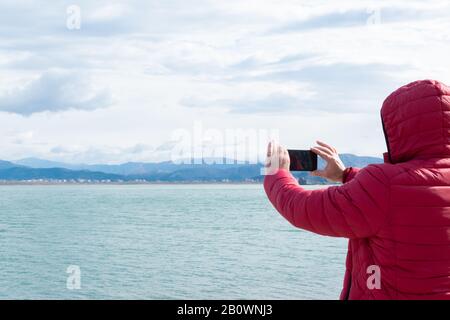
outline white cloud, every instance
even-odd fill
[[[88,162],[153,159],[156,150],[170,140],[171,132],[180,127],[191,128],[193,121],[200,120],[208,126],[221,130],[234,127],[279,128],[287,144],[294,146],[309,143],[317,137],[327,138],[343,150],[374,155],[384,151],[378,112],[384,97],[398,86],[420,78],[436,78],[450,83],[448,54],[450,50],[449,19],[450,3],[439,0],[428,1],[292,0],[229,0],[110,1],[76,1],[81,9],[82,21],[80,30],[68,30],[65,23],[67,6],[74,3],[67,1],[56,3],[26,0],[7,1],[0,3],[0,112],[0,136],[22,127],[22,132],[33,132],[32,138],[13,138],[0,140],[1,158],[12,158],[21,156],[62,157]],[[367,26],[373,8],[380,8],[381,25]],[[366,130],[378,133],[368,137]],[[161,149],[158,158],[166,156]]]
[[[122,3],[121,4],[117,3],[112,3],[114,4],[110,4],[103,6],[102,6],[90,12],[88,10],[87,14],[87,18],[90,20],[102,22],[102,21],[113,20],[122,17],[126,14],[130,12],[130,8],[126,5]]]
[[[23,86],[15,89],[0,96],[0,111],[27,116],[37,113],[48,111],[49,112],[57,112],[71,109],[86,110],[93,110],[108,106],[111,102],[111,98],[108,91],[95,92],[92,88],[89,77],[80,73],[68,72],[57,72],[53,71],[44,73],[36,79],[30,81]]]

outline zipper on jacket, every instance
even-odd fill
[[[390,148],[390,147],[386,131],[384,121],[380,110],[380,114],[382,125],[384,135],[387,148],[388,156],[390,164],[391,163],[392,163]]]

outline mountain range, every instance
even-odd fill
[[[28,158],[15,161],[0,161],[0,181],[28,181],[32,180],[90,182],[131,182],[135,181],[146,182],[180,182],[184,183],[193,182],[261,182],[263,178],[260,173],[263,164],[251,164],[223,159],[209,159],[196,165],[191,163],[179,164],[169,161],[156,163],[132,162],[114,165],[102,164],[72,164],[35,158]],[[357,156],[352,154],[341,154],[340,156],[346,166],[363,167],[372,163],[381,163],[382,159],[374,157]],[[306,171],[293,174],[304,184],[326,184],[324,179],[310,176]],[[319,159],[319,168],[324,166],[323,160]]]

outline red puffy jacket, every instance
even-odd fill
[[[385,163],[370,165],[363,169],[347,168],[344,173],[344,184],[313,191],[303,189],[288,171],[280,170],[274,175],[266,176],[264,183],[265,190],[274,207],[294,226],[323,235],[349,238],[346,273],[340,299],[450,299],[450,88],[436,81],[426,80],[412,83],[397,90],[386,99],[381,110],[381,115],[388,151],[385,155]]]

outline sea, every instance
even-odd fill
[[[343,280],[347,240],[320,236],[293,227],[271,206],[260,184],[153,184],[149,185],[16,185],[0,186],[0,299],[338,299]]]

